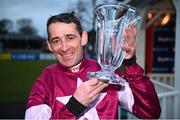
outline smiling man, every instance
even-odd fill
[[[82,33],[82,38],[76,29],[76,25],[73,23],[65,24],[67,23],[54,23],[49,26],[49,31],[50,37],[48,42],[48,47],[55,55],[57,59],[63,66],[70,67],[76,66],[82,59],[83,57],[83,50],[82,46],[84,46],[87,42],[87,33],[85,32]]]
[[[136,29],[134,25],[131,25],[129,29],[128,27],[124,36],[127,41],[128,45],[121,46],[126,52],[126,56],[124,62],[125,74],[122,74],[117,68],[116,72],[119,76],[123,77],[126,81],[125,86],[113,85],[109,85],[101,81],[96,78],[90,79],[87,78],[87,72],[100,70],[100,67],[96,61],[91,59],[87,59],[83,53],[83,46],[87,44],[88,38],[87,32],[83,31],[80,23],[78,18],[72,13],[63,13],[50,17],[47,23],[47,27],[48,37],[47,44],[49,49],[56,57],[57,63],[48,66],[44,69],[39,77],[35,80],[31,91],[28,99],[27,108],[25,116],[25,119],[89,119],[93,120],[102,119],[118,119],[118,104],[122,107],[132,113],[136,116],[140,118],[158,118],[160,115],[160,107],[156,92],[152,83],[147,77],[143,76],[143,70],[136,62],[135,52],[136,48],[135,40],[136,33]]]

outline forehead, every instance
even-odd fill
[[[57,35],[66,34],[79,34],[77,30],[76,24],[72,23],[67,23],[58,22],[50,24],[48,29],[50,34],[50,35],[54,35],[59,34]]]

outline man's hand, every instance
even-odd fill
[[[85,106],[87,106],[91,103],[95,101],[99,94],[104,88],[108,86],[108,84],[101,81],[95,78],[91,79],[85,82],[79,86],[73,95],[75,99],[79,101],[79,102]]]
[[[129,59],[133,57],[135,55],[136,49],[136,45],[135,41],[137,34],[137,30],[134,24],[132,24],[127,28],[125,30],[124,38],[127,42],[127,45],[122,45],[121,48],[126,51],[125,59]]]

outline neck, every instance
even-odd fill
[[[78,61],[78,64],[74,66],[71,68],[70,68],[72,72],[78,72],[81,64],[82,63],[82,59],[79,63]]]

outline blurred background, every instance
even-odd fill
[[[180,44],[180,22],[180,2],[177,0],[67,0],[31,0],[27,1],[23,0],[0,0],[0,118],[10,119],[11,118],[15,119],[24,118],[24,115],[26,107],[26,101],[34,80],[37,78],[43,68],[48,65],[55,62],[54,56],[47,50],[46,41],[47,34],[46,33],[46,25],[47,19],[51,16],[59,13],[75,11],[77,16],[80,18],[84,30],[88,31],[89,37],[89,42],[85,47],[85,55],[90,58],[96,59],[95,51],[96,27],[96,21],[93,12],[93,6],[103,3],[122,3],[129,4],[135,7],[140,11],[142,18],[140,22],[137,26],[138,30],[137,43],[137,61],[145,70],[145,74],[150,77],[154,83],[161,105],[162,110],[161,117],[167,119],[180,118],[178,111],[180,111],[180,75],[176,73],[180,70],[179,60],[180,62],[180,48],[178,47]],[[130,119],[135,118],[131,114],[119,109],[120,118]]]

